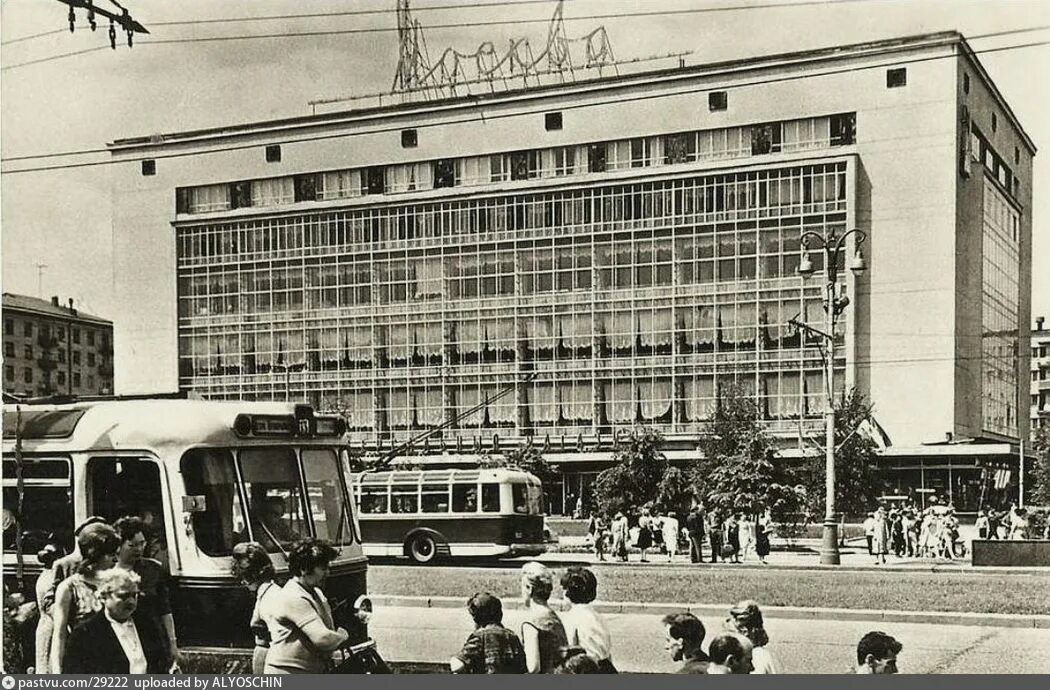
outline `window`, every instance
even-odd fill
[[[290,448],[252,448],[241,450],[239,460],[248,501],[248,513],[254,539],[264,545],[268,551],[277,552],[281,550],[278,545],[286,550],[297,540],[310,536],[303,504],[295,452]]]
[[[75,365],[79,365],[81,362],[81,352],[78,350],[74,350],[72,353],[72,363]]]
[[[963,90],[965,94],[969,94],[970,90],[970,77],[968,73],[963,73]]]
[[[455,172],[456,168],[454,159],[442,159],[434,162],[434,188],[452,188],[455,184]]]
[[[15,378],[15,372],[14,367],[10,365],[5,365],[5,380],[13,382]]]
[[[72,384],[75,388],[79,388],[81,385],[81,374],[75,371],[72,375]]]
[[[24,345],[24,358],[27,360],[33,360],[33,349],[31,345]]]
[[[88,352],[86,358],[87,362],[87,366],[94,367],[96,362],[96,357],[94,352]]]
[[[781,151],[782,133],[782,128],[780,123],[771,123],[751,127],[751,151],[752,155],[760,155]]]
[[[830,145],[837,146],[851,145],[855,143],[856,129],[856,113],[842,114],[834,115],[830,117],[830,130],[831,136]]]
[[[230,194],[231,208],[235,209],[252,207],[252,186],[251,182],[237,182],[232,184]]]
[[[14,325],[12,319],[4,319],[4,335],[10,335],[14,333]]]
[[[418,133],[416,129],[405,129],[400,132],[401,148],[414,148],[418,146]]]
[[[271,163],[280,162],[282,158],[281,145],[267,145],[265,148],[265,158],[266,162]]]
[[[141,174],[144,176],[152,176],[156,174],[156,164],[155,160],[151,159],[141,160]]]
[[[997,131],[998,121],[997,114],[993,112],[991,121],[992,123],[992,131],[995,132]]]
[[[80,337],[81,333],[79,328],[73,328],[72,335],[72,342],[76,344],[80,344]],[[27,335],[31,335],[28,332]]]
[[[373,166],[365,169],[364,174],[365,181],[364,184],[364,191],[368,194],[383,194],[385,191],[385,179],[384,168],[381,166]]]
[[[33,325],[31,322],[27,322],[24,324],[24,328],[23,332],[25,337],[32,337],[33,333]]]
[[[315,174],[307,174],[303,175],[298,175],[293,178],[294,198],[294,202],[309,201],[313,201],[318,200],[319,176]]]
[[[427,513],[445,513],[449,512],[449,486],[446,484],[438,484],[428,485],[424,484],[421,489],[421,502],[422,512]]]
[[[15,350],[13,342],[4,342],[4,357],[14,357]]]
[[[563,120],[561,112],[552,112],[550,113],[546,113],[544,117],[545,123],[545,129],[548,131],[561,130],[563,127]]]
[[[538,177],[540,165],[540,157],[538,151],[521,151],[510,154],[510,176],[511,180],[522,180],[531,179]]]
[[[896,88],[906,86],[907,82],[907,72],[906,68],[893,68],[886,71],[886,84],[887,88]]]
[[[597,173],[606,171],[606,148],[605,144],[591,144],[588,150],[588,172]]]
[[[482,512],[500,512],[500,484],[495,484],[487,483],[482,485],[481,490],[481,506]]]
[[[66,382],[66,377],[65,372],[59,371],[56,374],[56,381],[59,386],[64,386]]]
[[[25,368],[24,371],[23,378],[25,383],[30,384],[33,382],[33,370],[30,368]]]
[[[57,359],[59,363],[65,363],[66,357],[65,349],[59,348],[57,352]]]
[[[362,514],[377,514],[386,513],[388,509],[388,491],[386,486],[360,486],[360,505]]]
[[[727,109],[727,92],[723,91],[709,92],[709,111],[722,111]]]
[[[223,449],[192,449],[183,456],[180,466],[188,497],[203,497],[202,511],[190,512],[196,546],[206,554],[213,556],[229,555],[234,545],[249,540],[245,517],[236,483],[231,452]]]
[[[89,329],[86,333],[87,344],[90,346],[95,346],[95,332],[90,330]]]
[[[334,544],[343,545],[353,543],[354,535],[350,521],[350,512],[347,508],[342,479],[338,467],[336,454],[332,450],[322,449],[303,449],[301,454],[309,503],[310,514],[313,519],[316,537],[327,540]]]
[[[57,338],[60,342],[64,342],[66,339],[66,328],[57,328]],[[106,340],[104,335],[103,337],[103,343],[105,344]]]
[[[86,387],[89,391],[94,389],[95,385],[95,378],[91,375],[86,376]]]
[[[418,487],[414,484],[409,485],[395,485],[391,487],[391,512],[397,514],[409,514],[418,512]]]
[[[24,489],[22,505],[22,517],[18,525],[5,525],[3,536],[3,551],[14,551],[16,547],[16,530],[20,529],[23,536],[22,547],[23,553],[35,553],[47,544],[52,534],[65,549],[72,550],[72,536],[70,528],[73,524],[72,493],[68,479],[69,475],[68,464],[65,460],[45,460],[32,463],[54,465],[63,472],[61,483],[50,479],[45,486],[27,479]],[[3,489],[3,504],[6,512],[10,510],[13,517],[17,504],[17,487],[5,485]],[[4,482],[14,480],[13,463],[10,472],[12,477],[8,479],[9,463],[4,461]]]
[[[477,488],[475,485],[457,484],[452,486],[452,508],[453,512],[462,513],[473,513],[477,512],[478,505],[477,498]]]

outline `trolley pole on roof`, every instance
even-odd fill
[[[472,414],[484,408],[490,403],[495,401],[514,391],[518,385],[529,383],[536,378],[536,372],[531,372],[518,381],[506,387],[495,395],[483,401],[436,427],[427,430],[413,437],[379,457],[373,467],[365,471],[377,471],[385,468],[399,455],[409,449],[414,445],[423,441],[452,426]]]

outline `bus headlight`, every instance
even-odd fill
[[[354,614],[363,624],[367,625],[372,617],[373,611],[373,604],[370,598],[366,595],[360,595],[355,601],[353,607]]]

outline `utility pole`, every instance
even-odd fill
[[[802,235],[802,252],[798,272],[803,279],[814,274],[815,270],[809,255],[809,242],[813,240],[824,253],[823,265],[825,322],[823,331],[801,322],[795,317],[788,322],[792,325],[818,337],[824,342],[825,394],[825,448],[826,480],[825,514],[820,552],[821,565],[838,565],[840,560],[837,517],[835,507],[836,474],[835,463],[834,353],[835,347],[835,327],[837,318],[849,304],[849,298],[838,287],[838,259],[851,235],[857,235],[857,249],[849,267],[855,274],[865,271],[866,265],[858,247],[867,236],[855,228],[838,237],[833,229],[829,235],[823,235],[810,231]]]
[[[94,0],[56,0],[68,6],[68,21],[70,33],[74,32],[76,25],[76,10],[80,9],[86,11],[87,20],[92,31],[97,31],[97,15],[110,19],[108,34],[112,50],[116,48],[117,25],[125,33],[128,46],[133,47],[133,37],[135,33],[150,33],[145,27],[133,18],[128,10],[115,0],[107,0],[116,7],[119,13],[97,7]]]

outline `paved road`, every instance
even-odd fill
[[[898,638],[905,646],[898,663],[904,673],[1050,673],[1050,630],[1042,629],[930,625],[856,621],[841,622],[778,619],[766,621],[771,640],[770,646],[785,673],[840,673],[849,670],[857,641],[864,633],[874,629],[882,629]],[[379,607],[370,627],[384,657],[393,661],[444,661],[457,651],[473,626],[465,609],[398,607]],[[646,614],[610,614],[606,617],[613,636],[615,662],[623,671],[658,672],[669,670],[671,665],[663,650],[663,633],[659,616]],[[518,609],[505,612],[505,623],[514,630],[519,627],[522,614]],[[709,637],[723,625],[721,619],[703,618]]]

